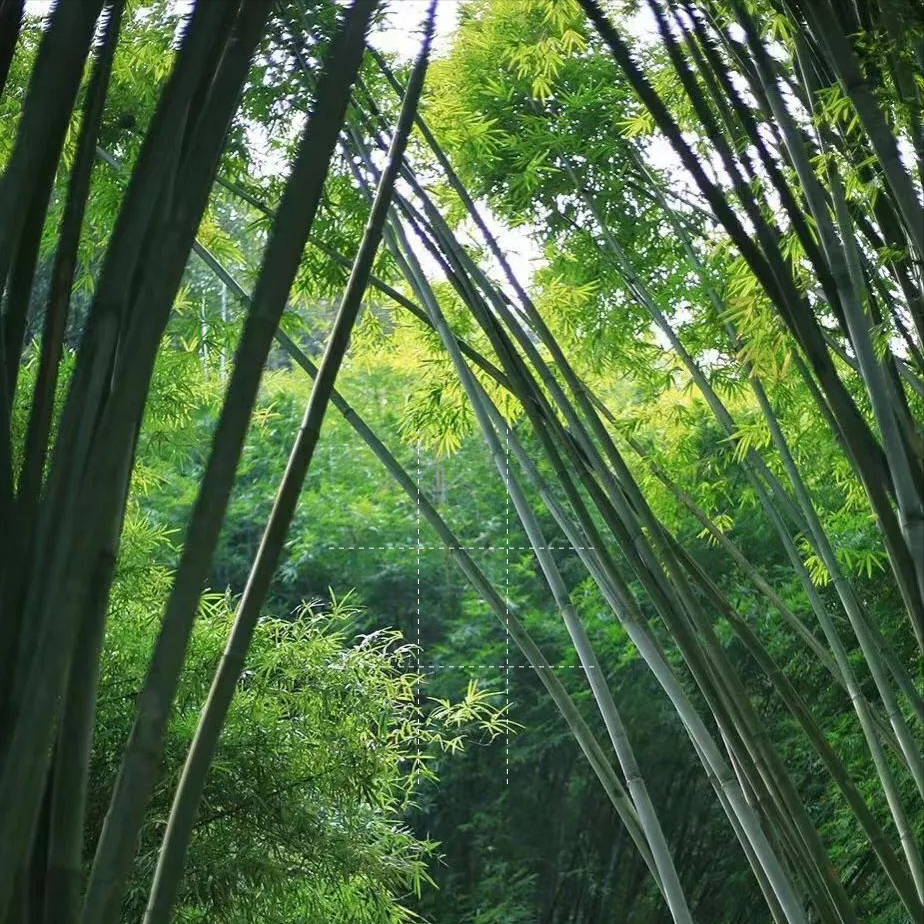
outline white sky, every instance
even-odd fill
[[[389,0],[387,7],[387,21],[385,27],[378,30],[370,37],[370,43],[378,50],[391,53],[406,61],[411,61],[419,50],[425,17],[431,0]],[[485,203],[481,202],[479,207],[491,231],[496,237],[519,281],[524,285],[528,284],[534,272],[543,261],[541,247],[530,236],[529,227],[509,229],[494,217]],[[448,52],[458,23],[459,9],[467,0],[438,0],[433,51],[436,57]],[[483,240],[472,222],[468,221],[458,232],[461,241],[486,250]],[[441,277],[439,269],[428,253],[421,247],[415,247],[416,253],[426,273],[434,277]],[[502,272],[491,257],[488,266],[497,281],[503,280]],[[410,235],[412,243],[416,240]]]
[[[412,59],[419,48],[422,35],[422,27],[430,0],[388,0],[388,22],[386,28],[378,31],[371,38],[371,44],[378,50],[395,54],[406,60]],[[438,0],[434,44],[434,53],[439,56],[449,50],[452,36],[457,26],[459,9],[464,0]]]

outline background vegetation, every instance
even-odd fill
[[[922,911],[922,462],[922,20],[903,0],[842,5],[824,1],[465,0],[446,51],[428,64],[432,9],[413,65],[363,50],[364,33],[382,27],[378,3],[357,0],[349,12],[323,0],[66,3],[40,17],[0,0],[0,267],[3,289],[2,579],[0,913],[3,924],[137,921],[494,924],[904,922]],[[514,228],[534,247],[530,278],[518,277],[505,258]]]

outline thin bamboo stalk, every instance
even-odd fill
[[[80,628],[71,666],[51,773],[51,802],[48,823],[48,842],[41,864],[46,867],[43,924],[77,924],[80,918],[84,871],[84,828],[90,769],[91,750],[96,713],[101,658],[108,612],[108,591],[115,570],[136,445],[125,455],[121,477],[123,488],[122,499],[102,547],[98,553],[81,617]]]
[[[890,130],[869,84],[864,75],[851,44],[828,4],[797,0],[797,4],[806,19],[818,47],[824,54],[826,64],[831,68],[852,103],[878,159],[903,221],[905,233],[916,252],[918,260],[924,260],[924,212],[910,178],[901,161],[895,136]]]
[[[824,865],[823,863],[822,866]],[[461,293],[460,292],[460,294],[461,294]],[[508,369],[508,371],[509,371],[509,370]],[[833,884],[832,883],[832,885],[833,885]]]
[[[788,920],[804,920],[803,913],[787,876],[754,815],[744,802],[741,790],[689,700],[677,681],[654,640],[643,626],[628,588],[617,589],[620,582],[612,568],[600,586],[643,657],[650,666],[680,715],[691,735],[697,738],[728,795],[729,800],[759,859],[786,909]],[[480,402],[490,403],[475,381],[468,376],[460,354],[453,356],[453,339],[432,294],[426,299],[427,288],[418,267],[413,272],[420,286],[419,296],[428,309],[461,379],[466,382],[474,397],[470,399],[477,410]],[[413,267],[416,261],[405,240],[400,248],[406,261]],[[565,533],[575,547],[581,547],[581,538],[569,531]],[[400,243],[404,235],[399,226],[392,226]],[[591,565],[592,571],[599,578],[599,569]],[[485,427],[481,426],[486,437],[490,439]],[[511,436],[511,447],[516,443]],[[549,492],[543,492],[545,500]]]
[[[434,26],[435,2],[431,2],[421,51],[418,57],[354,266],[294,445],[243,594],[233,626],[198,725],[172,805],[145,916],[145,924],[168,924],[175,901],[186,853],[210,765],[278,561],[317,442],[330,397],[368,282],[368,276],[380,241],[398,171],[422,91]]]
[[[739,14],[770,104],[780,125],[807,199],[840,295],[846,326],[886,449],[886,455],[902,516],[902,526],[908,540],[910,551],[916,563],[924,559],[924,511],[919,490],[907,452],[899,434],[897,415],[902,409],[895,395],[890,395],[889,381],[883,374],[882,364],[874,355],[869,322],[861,303],[867,286],[860,269],[853,232],[840,177],[830,157],[826,161],[828,185],[841,236],[838,240],[825,196],[796,131],[793,121],[776,87],[775,74],[770,72],[769,58],[758,36],[753,22],[742,8]],[[919,571],[919,580],[924,588],[923,571]]]
[[[828,650],[818,640],[801,618],[796,615],[753,564],[744,555],[736,543],[714,523],[689,494],[677,485],[664,469],[652,458],[650,453],[633,437],[629,436],[627,442],[655,476],[692,514],[709,533],[715,543],[724,548],[753,584],[793,629],[797,635],[837,683],[846,691],[846,684]],[[880,737],[885,738],[893,749],[898,751],[898,746],[886,722],[876,714],[875,721]]]
[[[12,449],[10,430],[13,388],[19,369],[19,353],[37,249],[55,171],[102,1],[91,0],[57,9],[39,47],[10,159],[0,179],[0,292],[8,292],[0,322],[0,520],[8,524],[13,516],[14,495]],[[5,80],[23,13],[21,4],[7,3],[3,13],[3,26],[10,26],[9,39],[4,27],[1,72]],[[8,564],[9,535],[0,540],[0,570]]]
[[[117,1],[111,8],[106,32],[89,89],[68,188],[64,212],[61,222],[45,314],[40,361],[30,408],[14,514],[16,526],[8,531],[15,537],[5,540],[14,546],[8,554],[17,564],[4,569],[1,604],[5,614],[0,623],[0,697],[5,683],[11,682],[14,672],[10,661],[16,652],[17,616],[21,611],[23,568],[33,538],[42,478],[46,457],[66,321],[69,307],[81,227],[90,187],[95,141],[98,132],[113,62],[123,4]]]
[[[0,0],[0,95],[2,95],[13,59],[16,43],[23,23],[25,7],[25,0]]]
[[[851,585],[844,576],[803,481],[796,466],[759,380],[751,374],[751,383],[772,433],[774,442],[783,459],[791,482],[795,488],[801,512],[797,522],[806,524],[812,544],[822,557],[835,579],[835,585],[876,682],[877,687],[899,742],[905,762],[919,786],[924,782],[924,769],[904,718],[898,709],[872,632]],[[730,415],[693,359],[687,352],[644,285],[635,274],[626,256],[587,196],[587,205],[595,217],[608,245],[630,286],[681,358],[718,419],[730,435],[734,434],[735,426]],[[785,509],[789,510],[793,505],[761,458],[752,450],[748,457],[749,462],[760,465],[758,469],[775,489],[773,495],[786,501]],[[769,500],[761,487],[755,483],[765,508]],[[580,184],[571,171],[575,183],[580,189]],[[911,700],[919,703],[919,696]]]
[[[74,559],[71,550],[75,529],[86,527],[76,512],[91,445],[98,436],[100,417],[110,389],[116,345],[145,242],[158,208],[164,209],[163,194],[171,171],[176,168],[175,153],[184,127],[186,103],[199,79],[210,44],[226,40],[236,12],[235,4],[197,4],[144,143],[108,247],[63,408],[36,532],[37,548],[26,570],[29,591],[23,606],[37,612],[51,608],[48,596]],[[42,626],[38,616],[27,623],[37,632]]]
[[[29,204],[49,181],[49,171],[54,171],[69,122],[98,16],[104,0],[89,0],[78,4],[63,4],[55,8],[49,27],[42,40],[31,78],[12,153],[0,183],[0,280],[6,281],[26,218]],[[15,18],[16,11],[11,5],[9,15]]]
[[[909,677],[879,632],[870,623],[859,604],[855,591],[840,567],[804,482],[795,464],[761,382],[749,365],[745,364],[751,386],[758,400],[759,407],[770,428],[774,444],[782,458],[791,483],[795,490],[799,507],[793,513],[793,504],[780,485],[776,477],[755,451],[749,452],[747,461],[758,465],[758,470],[770,486],[774,497],[784,502],[781,506],[802,531],[829,568],[848,617],[874,673],[878,673],[877,686],[891,715],[895,716],[895,710],[889,703],[894,699],[880,667],[880,660],[887,659],[894,676],[919,715],[922,709],[920,697]],[[652,299],[642,290],[643,303],[651,306],[650,312],[681,358],[718,418],[731,436],[735,431],[735,425],[730,415],[693,359],[689,355]],[[695,267],[708,288],[708,280],[692,249],[687,245]],[[906,728],[903,752],[913,754],[916,749],[908,747]],[[762,502],[766,496],[760,486],[755,484]],[[896,716],[895,720],[902,726],[905,720]],[[717,307],[721,311],[721,303],[715,295]],[[733,343],[738,340],[731,328]],[[618,245],[610,238],[612,246],[618,250]],[[911,757],[909,766],[913,766],[916,758]],[[623,253],[621,263],[627,262]]]
[[[808,822],[803,809],[797,799],[785,773],[775,760],[775,753],[765,747],[764,752],[771,766],[775,766],[774,772],[781,786],[797,824],[804,835],[796,840],[803,844],[818,861],[817,868],[824,878],[826,883],[825,890],[830,892],[832,898],[841,905],[842,912],[847,915],[846,920],[851,919],[845,897],[830,869],[830,865],[823,857],[823,852],[811,826]],[[742,698],[732,694],[728,701],[733,704]],[[752,720],[751,727],[759,735],[759,726]],[[727,672],[718,670],[717,677],[727,676]],[[826,900],[819,892],[819,899],[823,904]],[[549,387],[554,388],[554,381],[548,380]],[[713,642],[713,657],[718,651]],[[645,575],[643,571],[640,575],[645,582]],[[465,298],[465,293],[460,290],[460,294]]]
[[[895,552],[893,547],[905,546],[884,488],[889,482],[881,450],[836,372],[823,342],[818,326],[787,273],[774,266],[749,237],[721,191],[708,178],[658,95],[630,56],[628,50],[602,12],[596,0],[580,0],[581,4],[607,44],[617,62],[694,179],[719,220],[778,309],[782,317],[804,349],[835,411],[839,426],[837,431],[848,449],[849,456],[863,483],[889,545],[890,554],[899,577],[909,588],[918,584],[913,572],[908,574],[910,559]],[[760,216],[756,214],[759,239],[772,255],[774,248],[772,233]],[[689,84],[685,65],[675,57],[678,73]],[[919,639],[924,644],[924,627],[917,627]],[[696,92],[688,86],[692,101],[696,102]]]
[[[829,566],[852,626],[859,620],[862,624],[859,631],[872,639],[906,697],[920,719],[924,720],[924,710],[920,695],[892,649],[875,626],[871,624],[857,601],[856,594],[831,551],[829,542],[798,469],[793,465],[787,465],[787,473],[797,494],[799,509],[795,510],[771,471],[764,465],[759,469],[776,497],[785,501],[783,508]],[[722,315],[724,306],[714,287],[685,230],[673,222],[671,209],[659,192],[658,185],[652,177],[655,192],[659,194],[665,212],[675,228],[693,267],[705,288],[717,312]],[[744,363],[751,387],[771,431],[774,442],[784,459],[791,454],[762,384],[750,364]],[[721,402],[701,374],[693,377],[702,390],[701,381],[712,395],[709,401],[721,421],[731,422],[730,414],[721,411]],[[827,411],[827,406],[797,354],[795,364],[821,409]],[[728,329],[733,346],[740,350],[739,335],[730,323]],[[678,351],[693,376],[696,364],[685,359],[686,351]],[[914,600],[910,601],[909,612],[913,612]],[[675,335],[671,342],[679,342]],[[781,536],[785,545],[789,540]]]
[[[771,431],[771,435],[789,474],[818,549],[830,574],[861,648],[901,750],[905,764],[911,774],[920,793],[924,797],[924,767],[917,744],[898,706],[883,659],[852,587],[844,575],[833,549],[821,524],[781,429],[760,382],[754,381],[755,392]],[[916,711],[920,711],[920,696],[910,700],[916,706]]]
[[[870,810],[849,773],[812,717],[810,710],[781,669],[777,666],[751,628],[731,605],[704,571],[678,543],[677,552],[706,595],[731,624],[751,655],[774,685],[787,707],[806,733],[816,752],[821,758],[861,826],[896,892],[912,917],[921,913],[922,903],[920,868],[911,870],[909,875],[902,867],[888,843],[885,833]]]

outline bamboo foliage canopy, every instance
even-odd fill
[[[613,808],[673,922],[697,921],[697,903],[636,750],[642,730],[626,722],[616,675],[576,592],[589,587],[630,642],[682,730],[773,922],[860,923],[872,892],[897,921],[924,916],[922,698],[919,664],[924,654],[924,72],[919,11],[908,0],[471,0],[462,13],[463,41],[428,69],[437,2],[430,4],[416,61],[404,69],[367,45],[383,11],[377,0],[197,0],[178,18],[168,4],[107,0],[56,3],[39,26],[20,0],[0,0],[0,116],[10,123],[0,153],[0,922],[116,924],[122,917],[161,776],[165,743],[268,360],[280,354],[312,378],[310,396],[206,698],[143,884],[146,924],[172,921],[205,789],[331,403],[377,458],[537,675]],[[222,401],[157,626],[101,825],[87,813],[90,770],[101,714],[100,659],[115,618],[111,599],[143,431],[157,397],[153,386],[193,273],[208,273],[230,296],[238,322],[231,358],[222,355]],[[454,532],[454,509],[433,499],[338,389],[339,372],[384,313],[421,356],[422,400],[410,402],[406,430],[450,453],[467,433],[479,434],[535,563],[533,574],[574,653],[587,689],[578,697],[562,683],[511,599]],[[706,419],[704,444],[784,560],[786,575],[766,571],[712,502],[732,488],[689,482],[690,465],[673,456],[662,419],[692,406]],[[836,691],[855,749],[825,727],[791,667],[664,510],[666,497],[770,613],[788,649]],[[786,747],[769,734],[747,680],[755,672],[831,785],[872,874],[858,878],[825,829]],[[502,224],[528,226],[545,247],[547,266],[526,279],[508,255]],[[287,321],[317,291],[339,305],[318,343]],[[896,627],[880,623],[861,581],[880,571],[902,615]],[[863,522],[862,552],[846,547],[839,513]],[[649,402],[627,408],[613,382],[626,375]],[[252,229],[246,249],[221,227],[228,213]],[[279,168],[262,160],[255,138],[269,138]],[[554,551],[553,531],[573,550],[567,566]]]

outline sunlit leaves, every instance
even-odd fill
[[[645,109],[641,109],[628,118],[622,120],[618,123],[626,135],[631,138],[649,135],[653,133],[655,126],[654,120],[649,111]]]
[[[711,521],[718,531],[723,534],[729,532],[734,525],[734,520],[728,513],[718,513],[711,516]],[[710,529],[705,528],[697,534],[697,538],[703,539],[711,545],[719,545],[719,540]]]
[[[733,458],[737,461],[742,461],[751,451],[765,448],[770,442],[770,433],[763,419],[755,419],[741,424],[737,430],[730,439],[734,446]]]
[[[401,432],[406,440],[418,440],[442,456],[450,455],[459,449],[465,436],[471,432],[474,422],[474,415],[464,391],[455,375],[450,360],[439,357],[431,357],[422,364],[422,381],[414,389],[408,397],[401,425]]]

